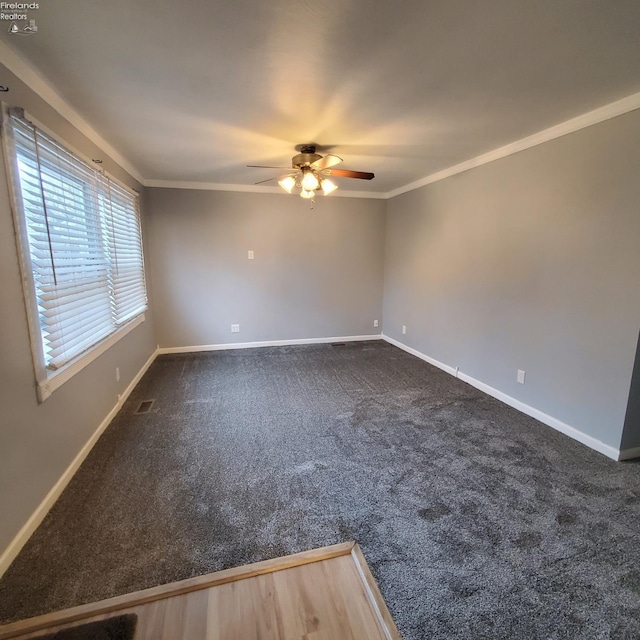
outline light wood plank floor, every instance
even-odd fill
[[[400,636],[357,544],[350,542],[194,578],[14,623],[0,627],[0,640],[34,638],[41,634],[124,613],[136,613],[138,618],[135,640],[398,640]]]

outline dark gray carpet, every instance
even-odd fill
[[[629,638],[640,638],[640,465],[615,463],[386,343],[370,342],[337,347],[325,345],[259,349],[159,357],[0,584],[0,617],[7,621],[213,571],[352,539],[358,541],[405,640],[428,638]],[[132,415],[141,400],[156,399],[150,414]]]

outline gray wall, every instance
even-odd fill
[[[0,505],[0,554],[5,549],[116,403],[117,395],[125,389],[153,352],[155,345],[152,313],[147,313],[146,321],[57,390],[42,405],[37,402],[29,338],[4,164],[0,156]],[[2,84],[10,86],[10,92],[2,96],[10,105],[25,107],[35,117],[80,151],[92,157],[104,158],[104,168],[129,185],[139,189],[139,185],[58,114],[49,107],[14,76],[1,67]],[[120,367],[121,381],[115,382],[115,367]]]
[[[301,198],[285,194],[239,193],[149,188],[150,207],[149,233],[158,343],[163,347],[173,347],[244,342],[377,334],[381,329],[372,327],[374,319],[382,320],[382,298],[385,202],[381,200],[330,197],[318,198],[314,210]],[[230,333],[230,324],[240,324],[240,333]],[[247,260],[248,250],[254,250],[255,260]]]
[[[546,413],[616,448],[620,445],[640,322],[640,177],[640,111],[636,111],[396,197],[388,201],[384,306],[384,333],[507,394]],[[516,384],[516,369],[526,370],[526,385]],[[407,335],[401,335],[401,324],[407,325]]]

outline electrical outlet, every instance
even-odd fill
[[[249,260],[253,260],[254,258],[254,252],[253,250],[249,250],[248,253],[248,258]]]
[[[407,329],[406,325],[402,325],[402,334],[406,334],[407,333]]]
[[[232,333],[236,333],[240,332],[240,328],[239,324],[232,324],[231,327],[231,331]]]
[[[118,366],[115,370],[116,383],[120,381],[120,370]]]
[[[525,371],[523,370],[517,370],[517,382],[521,384],[525,384]]]
[[[377,319],[373,321],[373,325],[374,327],[378,327],[379,326],[379,322]]]

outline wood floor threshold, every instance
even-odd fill
[[[97,602],[83,605],[0,626],[0,640],[5,640],[102,615],[172,597],[290,568],[302,566],[350,554],[359,574],[370,604],[387,640],[398,640],[400,636],[359,547],[355,542],[347,542],[217,572],[143,590]]]

